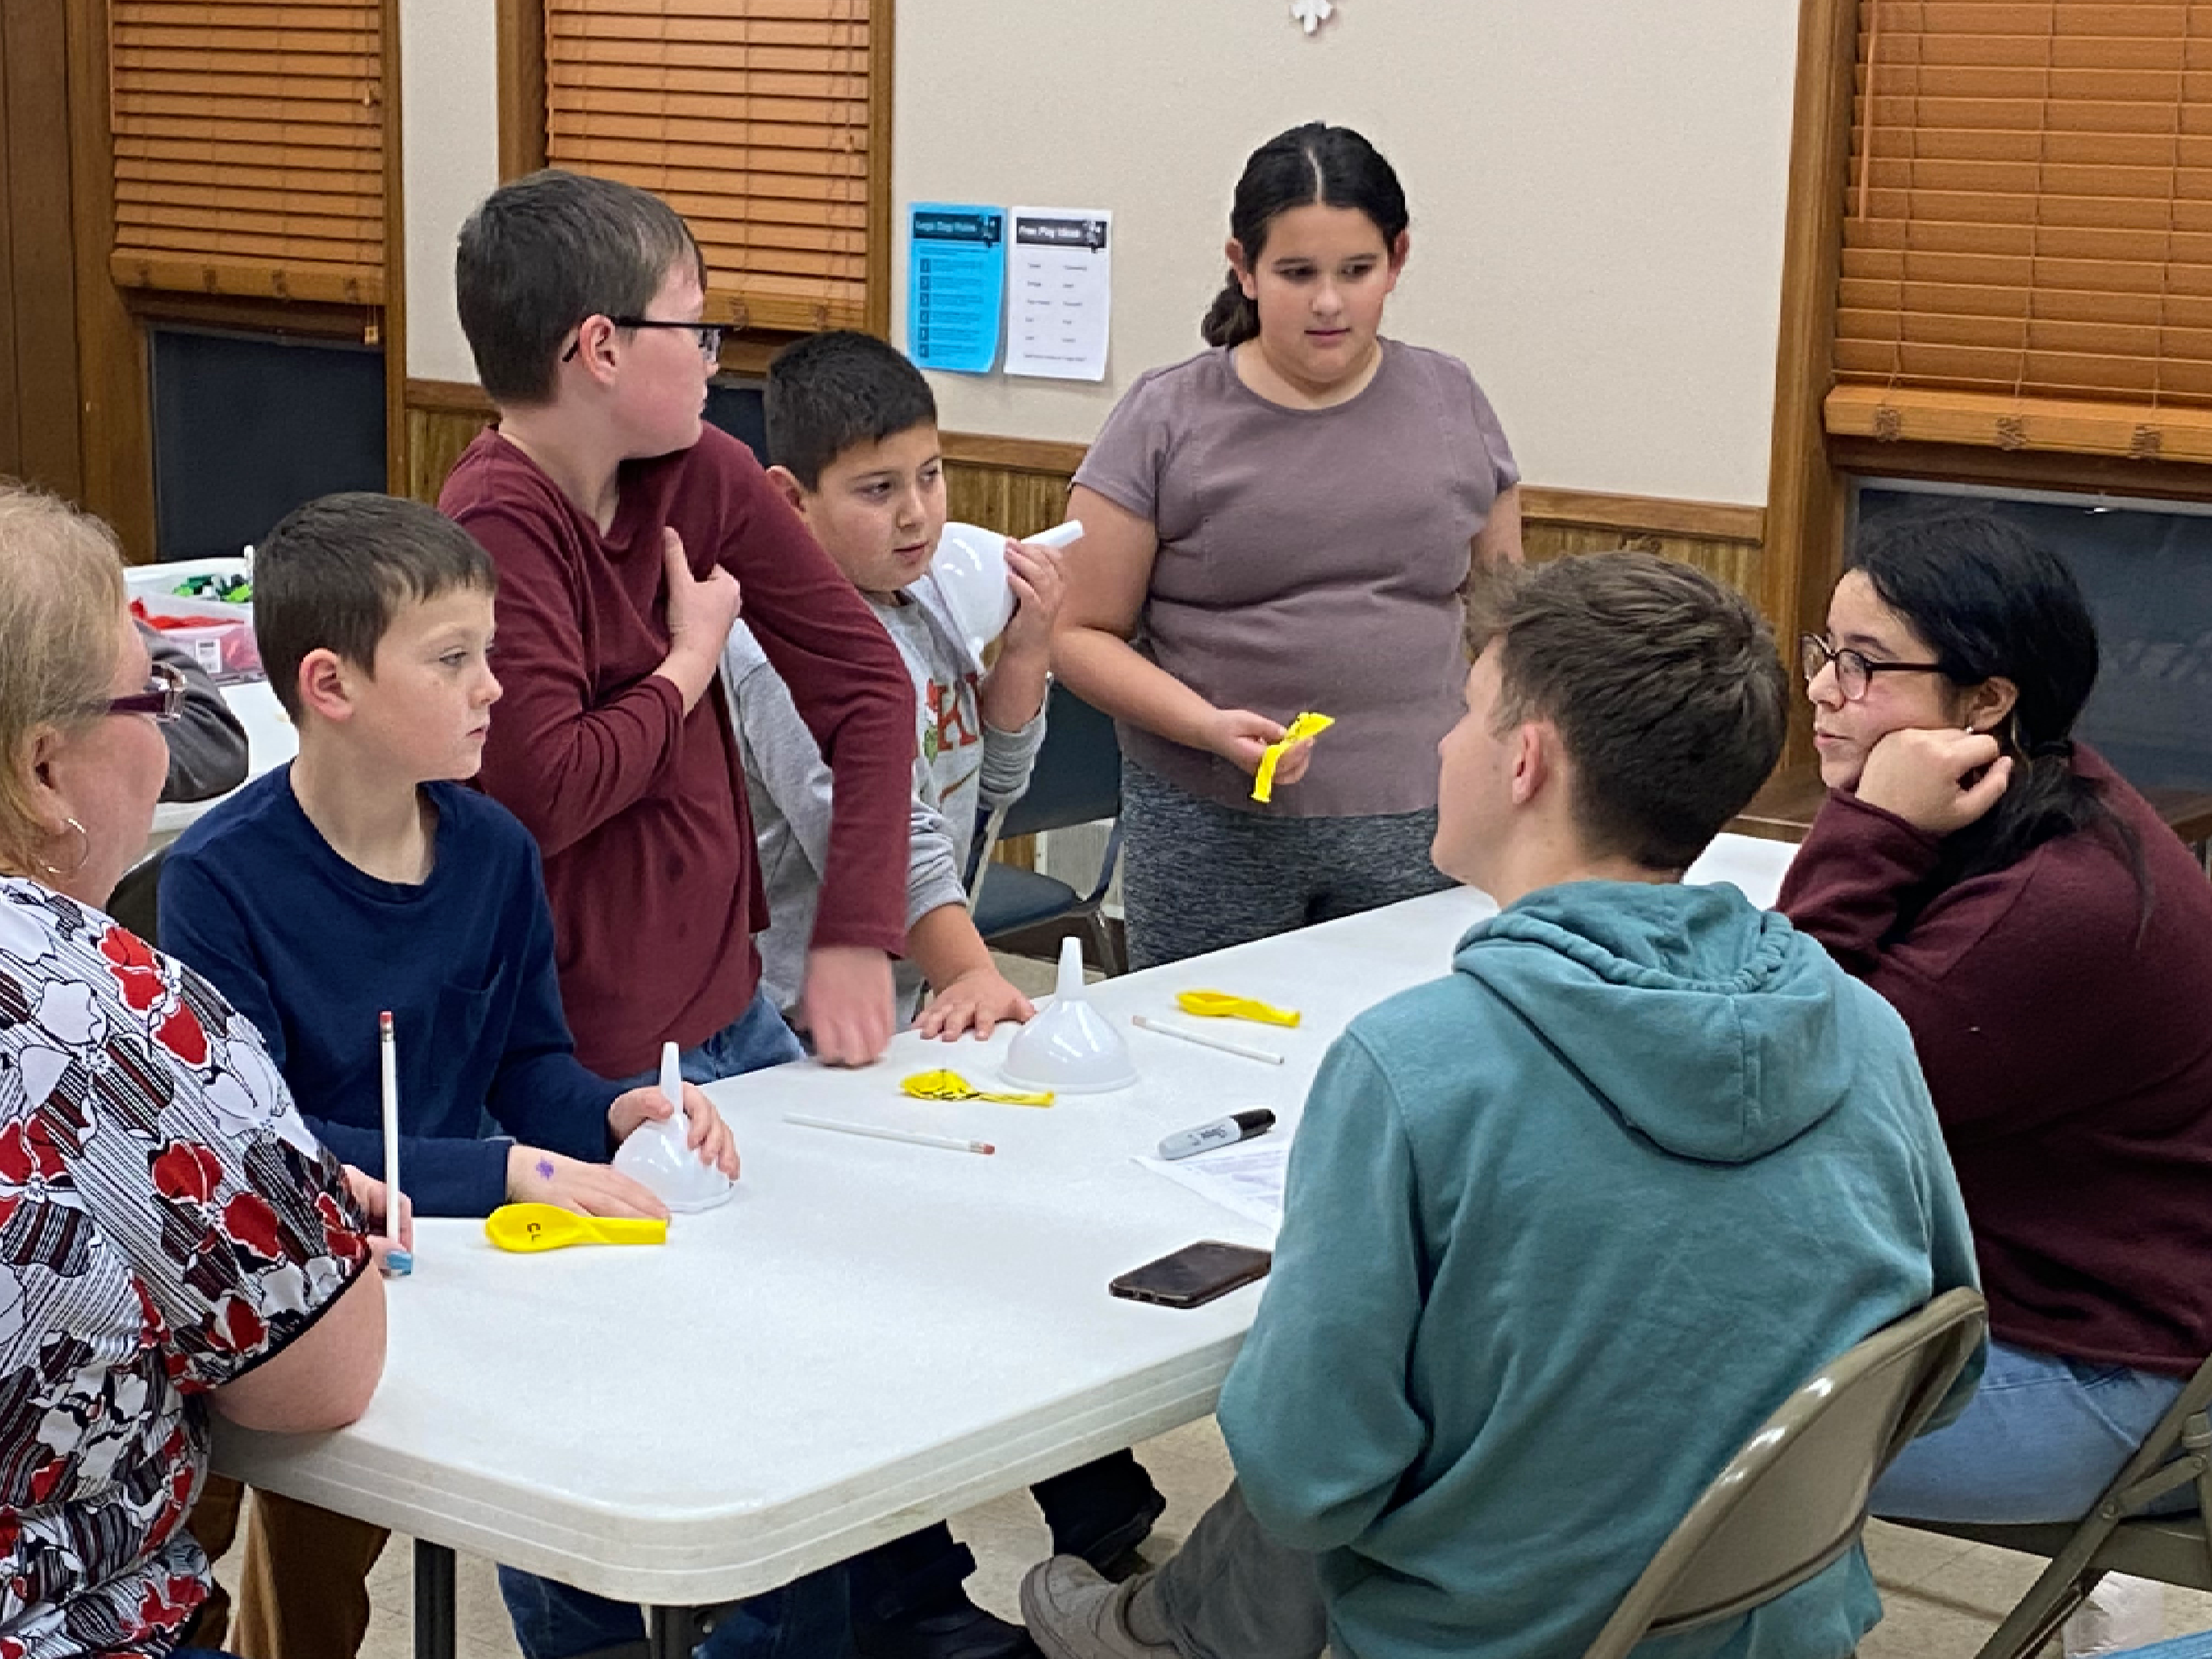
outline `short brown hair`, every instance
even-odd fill
[[[561,343],[590,316],[641,317],[675,267],[690,261],[706,286],[704,259],[684,220],[656,195],[619,181],[547,168],[501,185],[476,209],[459,233],[455,266],[456,304],[482,386],[495,403],[514,405],[544,404],[552,398]]]
[[[817,490],[823,471],[848,450],[925,425],[934,427],[939,415],[933,392],[920,371],[894,346],[863,332],[840,330],[810,336],[781,349],[769,366],[763,393],[763,410],[769,459],[791,472],[805,491]]]
[[[125,592],[119,550],[107,526],[51,495],[0,477],[0,860],[11,869],[28,872],[48,837],[31,811],[26,770],[30,744],[40,727],[81,731],[103,718],[115,672]]]
[[[1648,554],[1622,551],[1568,557],[1492,578],[1474,596],[1470,641],[1499,650],[1500,694],[1494,717],[1499,732],[1533,718],[1552,723],[1573,766],[1575,818],[1594,852],[1626,857],[1652,870],[1685,869],[1756,792],[1779,757],[1786,717],[1788,684],[1770,629],[1746,599],[1701,571]]]
[[[424,601],[459,587],[495,592],[496,571],[482,547],[461,526],[422,503],[371,493],[340,493],[310,501],[280,521],[257,550],[253,570],[255,635],[264,672],[286,714],[299,720],[298,669],[312,651],[325,648],[366,672],[372,672],[376,647],[404,603]]]

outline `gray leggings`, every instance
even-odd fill
[[[1347,817],[1295,817],[1238,811],[1196,798],[1124,758],[1121,780],[1122,885],[1130,969],[1157,966],[1436,891],[1452,884],[1432,866],[1429,853],[1437,823],[1436,811]]]

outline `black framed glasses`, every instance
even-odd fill
[[[149,715],[161,723],[176,720],[182,712],[186,688],[181,672],[167,663],[155,662],[150,665],[150,676],[145,689],[140,692],[107,700],[106,713]]]
[[[1858,701],[1865,696],[1874,674],[1884,672],[1942,672],[1941,664],[1875,661],[1854,648],[1835,649],[1817,635],[1808,634],[1800,636],[1801,667],[1808,688],[1825,666],[1833,665],[1838,691],[1846,701]]]
[[[608,321],[617,328],[635,329],[679,329],[690,331],[695,334],[701,354],[709,361],[717,360],[720,343],[725,330],[721,325],[684,321],[629,317],[609,317]],[[565,362],[575,357],[580,347],[580,323],[578,337],[573,341],[560,360]]]

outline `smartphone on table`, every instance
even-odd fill
[[[1272,1262],[1270,1251],[1218,1241],[1200,1241],[1118,1276],[1109,1283],[1109,1292],[1115,1297],[1173,1308],[1195,1308],[1265,1276]]]

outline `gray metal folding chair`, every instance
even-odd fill
[[[2201,1590],[2212,1590],[2212,1358],[2208,1358],[2087,1515],[2078,1522],[1993,1524],[1898,1521],[1898,1524],[2048,1558],[2051,1563],[1979,1650],[1977,1659],[2025,1659],[2049,1640],[2106,1572],[2113,1571]],[[2148,1505],[2178,1487],[2195,1484],[2197,1512],[2160,1518],[2143,1515]]]
[[[1837,1560],[1860,1535],[1873,1483],[1899,1450],[1920,1430],[1978,1343],[1986,1325],[1984,1300],[1972,1290],[1957,1289],[1874,1334],[1832,1362],[1792,1395],[1741,1447],[1665,1540],[1585,1653],[1583,1659],[1623,1659],[1638,1642],[1739,1615],[1798,1586]]]

